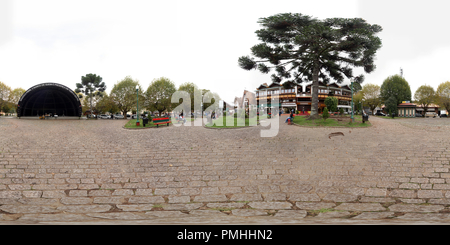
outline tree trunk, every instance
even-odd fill
[[[315,62],[313,69],[313,74],[312,93],[312,98],[311,111],[311,115],[309,118],[310,120],[319,119],[320,117],[319,112],[318,114],[319,101],[318,97],[319,77],[320,68],[318,62]]]

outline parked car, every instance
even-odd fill
[[[441,113],[440,118],[444,117],[448,117],[448,115],[446,114],[442,114]]]
[[[431,117],[435,118],[436,117],[436,113],[434,112],[426,112],[425,117]]]
[[[101,119],[108,119],[112,118],[108,115],[103,114],[98,117]]]
[[[137,118],[136,114],[132,114],[134,115],[131,115],[131,119],[136,119]]]
[[[422,117],[424,116],[420,113],[416,112],[415,115],[415,117]]]
[[[115,114],[114,117],[116,119],[124,119],[124,116],[120,114]]]
[[[374,114],[377,116],[386,116],[386,114],[382,113],[384,112],[379,111]]]

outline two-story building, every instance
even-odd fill
[[[285,109],[294,109],[300,112],[304,111],[310,114],[312,102],[312,82],[308,83],[300,84],[289,82],[285,84],[275,83],[268,85],[265,83],[259,86],[256,90],[256,96],[257,104],[259,109],[276,108],[281,110]],[[320,114],[325,106],[324,100],[329,96],[335,96],[338,100],[338,108],[342,108],[346,111],[350,110],[351,94],[351,88],[347,85],[339,85],[335,83],[327,84],[320,82],[318,90],[319,106],[319,112]],[[272,104],[270,100],[274,98],[278,98],[279,104]],[[266,104],[259,102],[266,99]]]

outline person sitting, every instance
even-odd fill
[[[293,120],[294,116],[292,112],[291,112],[290,116],[286,119],[285,123],[287,123],[290,118],[291,123]]]

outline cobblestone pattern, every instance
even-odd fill
[[[448,131],[450,120],[424,118],[393,120],[371,117],[372,128],[312,128],[289,126],[281,122],[279,134],[272,138],[260,138],[261,126],[229,130],[216,130],[199,127],[174,126],[155,129],[129,130],[122,128],[125,122],[120,120],[34,120],[0,119],[0,129],[3,133],[0,139],[0,222],[89,222],[103,220],[140,220],[166,222],[200,222],[198,217],[206,217],[223,222],[238,222],[241,217],[252,217],[257,222],[302,222],[309,219],[405,221],[411,220],[450,221],[450,155]],[[327,137],[332,132],[342,132],[345,136]]]

